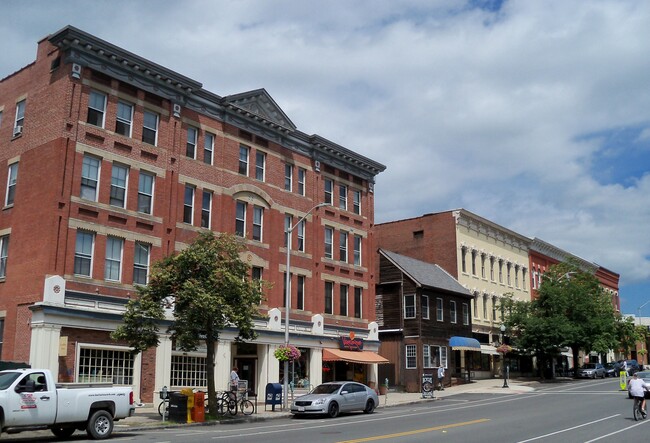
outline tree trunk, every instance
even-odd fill
[[[216,417],[216,406],[217,402],[216,400],[215,377],[215,351],[214,347],[217,340],[209,334],[206,334],[206,345],[207,349],[206,354],[206,372],[207,380],[209,416]]]

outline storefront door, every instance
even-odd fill
[[[236,358],[235,361],[239,371],[238,372],[240,380],[248,380],[248,387],[249,391],[252,391],[257,393],[256,368],[257,359],[253,358]]]

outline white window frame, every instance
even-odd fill
[[[305,308],[304,302],[305,302],[305,275],[297,275],[297,282],[296,286],[297,290],[296,301],[296,310],[304,310]]]
[[[432,367],[431,363],[430,346],[431,345],[425,344],[422,349],[423,349],[423,368],[430,368]]]
[[[143,115],[143,125],[142,142],[156,146],[157,146],[158,137],[159,119],[159,115],[152,111],[144,110]],[[148,142],[146,139],[148,134],[153,133],[153,143]],[[153,116],[154,122],[149,121],[148,123],[148,116],[150,120]]]
[[[201,227],[209,229],[211,228],[211,213],[212,199],[213,195],[211,191],[203,190],[202,197],[201,220]]]
[[[306,224],[306,220],[302,219],[304,220],[300,221],[297,227],[297,245],[296,250],[303,252],[305,251],[305,236]]]
[[[186,153],[186,157],[196,159],[197,151],[198,133],[198,129],[189,125],[187,128]]]
[[[362,264],[362,236],[354,234],[353,239],[353,258],[354,262],[353,262],[355,266],[361,266]]]
[[[151,256],[151,245],[142,242],[136,241],[134,248],[134,271],[133,282],[134,284],[147,285],[148,283],[149,271]],[[141,273],[144,271],[144,283],[136,279],[136,274]],[[143,256],[143,252],[145,257],[143,257],[147,260],[142,260]]]
[[[116,125],[115,130],[116,134],[122,135],[130,138],[132,135],[133,117],[134,107],[132,104],[119,100],[117,106]],[[128,117],[124,114],[123,110],[128,110]],[[120,130],[120,123],[125,130],[124,132]]]
[[[340,284],[339,287],[340,291],[339,292],[339,315],[348,317],[349,307],[349,286],[346,284]]]
[[[249,159],[250,153],[250,149],[247,145],[240,144],[239,155],[239,160],[238,173],[241,175],[248,176]]]
[[[253,205],[253,225],[252,238],[253,240],[263,242],[263,226],[264,212],[264,208],[256,205]]]
[[[353,190],[353,213],[359,215],[361,215],[361,205],[362,195],[361,190],[355,190],[357,189]]]
[[[196,389],[201,388],[207,389],[207,360],[205,354],[198,352],[191,352],[173,351],[171,356],[170,379],[170,387],[175,388],[183,388],[188,387]]]
[[[405,363],[406,369],[417,369],[417,345],[411,344],[407,344],[405,347]]]
[[[292,164],[286,163],[285,162],[284,185],[284,189],[287,191],[291,192],[293,188],[293,170],[294,166]]]
[[[137,208],[138,212],[151,215],[153,212],[154,190],[156,176],[152,173],[145,171],[140,170],[139,174],[138,195],[138,206]],[[142,210],[144,207],[144,205],[148,199],[148,207],[146,211]],[[150,178],[150,189],[146,189],[149,187],[149,182],[148,178]]]
[[[122,386],[129,386],[138,385],[140,376],[139,370],[141,359],[140,355],[134,355],[131,348],[119,346],[111,346],[95,344],[77,343],[75,365],[75,381],[78,383],[105,383],[107,382]],[[89,356],[87,361],[91,362],[93,366],[91,367],[83,363],[81,358],[85,358],[84,350],[96,351]],[[108,355],[115,356],[117,351],[125,359],[109,359]],[[89,367],[88,374],[80,374],[85,367]],[[114,362],[118,362],[117,366]]]
[[[104,273],[104,279],[108,281],[121,282],[122,265],[124,244],[124,239],[112,236],[106,236],[106,247]]]
[[[74,276],[92,277],[95,239],[96,235],[93,232],[81,230],[77,230],[75,241],[75,252],[73,270]],[[84,263],[88,262],[88,274],[77,272],[77,263],[83,262]],[[83,236],[81,245],[79,244],[80,240],[80,236]],[[90,245],[86,244],[89,239]],[[81,271],[81,266],[78,267]]]
[[[9,242],[10,238],[9,235],[4,235],[0,237],[0,279],[6,278],[6,273],[8,257],[8,252]],[[0,350],[2,343],[0,340]],[[2,332],[0,329],[0,333]]]
[[[91,125],[102,128],[105,128],[105,124],[107,99],[107,95],[103,93],[93,90],[90,91],[88,102],[88,113],[86,122]],[[101,98],[101,108],[99,107],[95,99]],[[95,123],[98,116],[101,120],[100,124]],[[92,123],[91,120],[91,114],[94,117]]]
[[[236,200],[236,218],[235,235],[244,238],[246,237],[246,223],[247,203],[239,200]],[[239,213],[241,208],[241,214]]]
[[[451,300],[450,303],[450,321],[453,325],[457,323],[457,305],[456,301]]]
[[[339,236],[339,261],[346,263],[348,262],[348,245],[349,237],[348,232],[344,231],[340,231]]]
[[[324,242],[325,245],[324,250],[324,254],[325,258],[329,259],[333,259],[333,244],[334,232],[334,228],[325,225],[324,231],[325,229]]]
[[[412,319],[416,318],[417,313],[416,298],[416,294],[405,294],[404,297],[403,313],[404,319]]]
[[[184,188],[184,192],[183,215],[183,223],[193,225],[194,217],[194,202],[195,200],[196,188],[192,185],[185,184]],[[188,214],[189,216],[189,221],[188,218]]]
[[[298,172],[298,191],[297,189],[298,194],[304,196],[305,194],[305,190],[306,172],[307,174],[306,169],[298,167]]]
[[[444,321],[444,303],[442,298],[438,297],[437,299],[436,297],[436,320],[440,322]]]
[[[203,162],[209,165],[212,165],[214,160],[214,147],[215,135],[206,131],[204,134],[204,143],[203,158]]]
[[[330,281],[325,281],[324,298],[324,310],[325,314],[333,315],[333,303],[334,283]]]
[[[256,169],[255,178],[260,181],[264,182],[265,180],[266,153],[260,151],[256,151],[256,166],[255,164]]]
[[[462,305],[463,325],[469,325],[470,323],[469,303],[463,303]]]
[[[81,187],[80,194],[80,198],[92,201],[97,202],[98,196],[99,182],[101,174],[101,159],[88,155],[84,155],[82,165]],[[88,191],[93,189],[93,194],[91,199]],[[83,192],[85,188],[87,192]]]
[[[19,165],[18,161],[8,166],[8,170],[7,185],[5,199],[5,206],[9,206],[14,204],[15,198],[15,192]]]
[[[285,214],[284,223],[284,248],[288,247],[288,238],[290,234],[289,231],[293,224],[293,216],[290,214]]]
[[[129,172],[129,167],[123,164],[113,163],[111,171],[111,185],[109,199],[109,205],[121,208],[126,208],[128,186]],[[114,197],[114,193],[118,193],[120,191],[124,192],[123,193],[121,204],[114,204],[114,200],[119,201],[118,197]],[[125,177],[118,175],[123,172]]]
[[[14,123],[14,129],[13,134],[16,134],[16,130],[18,126],[23,127],[24,127],[25,110],[26,104],[26,99],[24,99],[16,103],[16,111]]]
[[[363,288],[359,287],[354,287],[354,318],[363,318]]]
[[[348,206],[348,200],[347,193],[348,189],[347,185],[341,184],[339,184],[339,208],[345,210],[347,210]]]
[[[426,320],[430,319],[430,313],[429,296],[425,295],[421,295],[421,304],[422,318]]]
[[[323,180],[324,186],[324,203],[327,203],[331,205],[333,204],[333,181],[329,179],[325,179]]]

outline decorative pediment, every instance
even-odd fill
[[[224,103],[242,110],[253,115],[282,127],[293,131],[297,128],[293,123],[267,92],[264,88],[256,90],[228,96],[223,98]]]

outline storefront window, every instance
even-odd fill
[[[290,376],[289,381],[293,380],[294,386],[296,388],[300,388],[307,387],[311,384],[309,370],[310,348],[299,348],[301,355],[299,359],[293,362],[289,362],[289,371],[294,377]],[[280,363],[280,380],[284,381],[284,364]]]

